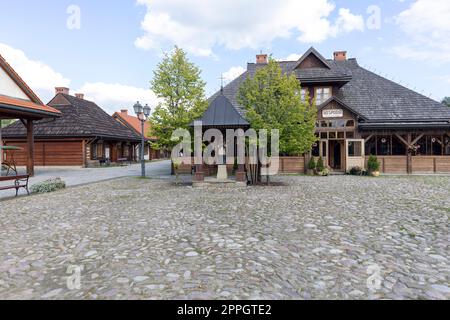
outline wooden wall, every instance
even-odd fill
[[[306,163],[305,157],[280,157],[280,169],[279,169],[281,174],[301,174],[305,173],[306,169]]]
[[[41,141],[37,140],[35,143],[35,166],[83,166],[83,154],[82,141]],[[27,158],[26,143],[27,142],[6,141],[5,145],[21,147],[25,150],[14,152],[14,158],[18,166],[25,166]]]
[[[279,174],[301,174],[305,173],[306,168],[305,159],[304,157],[280,157],[280,163]],[[179,170],[180,174],[190,174],[192,169],[192,165],[188,164],[183,164]],[[203,170],[207,176],[210,174],[214,174],[215,171],[210,169],[207,165],[203,165]],[[229,164],[228,168],[228,172],[232,172],[234,166]]]
[[[412,156],[412,174],[421,174],[432,173],[430,174],[450,173],[450,156]],[[407,156],[379,156],[377,157],[381,165],[381,172],[391,174],[407,174]],[[366,165],[367,163],[368,157],[366,157]]]

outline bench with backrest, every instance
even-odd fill
[[[29,180],[30,175],[15,175],[17,176],[12,176],[0,177],[0,182],[10,181],[14,181],[14,184],[12,184],[4,186],[0,185],[0,191],[4,190],[8,190],[15,189],[16,191],[16,196],[17,198],[19,189],[24,188],[29,196],[30,194],[28,186]]]
[[[132,165],[131,164],[131,160],[127,158],[119,158],[118,160],[117,158],[117,163],[118,163],[122,166]]]

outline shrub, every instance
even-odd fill
[[[325,170],[325,166],[323,160],[322,156],[321,158],[320,156],[317,163],[316,171],[317,169],[317,173],[318,171],[319,173],[324,171]]]
[[[369,158],[367,168],[368,166],[368,172],[370,173],[379,172],[380,170],[380,163],[377,158],[376,156],[371,155]]]
[[[59,178],[55,178],[57,179],[52,179],[48,180],[35,184],[31,187],[31,192],[34,193],[40,193],[40,194],[44,193],[48,193],[64,189],[66,188],[66,183]]]
[[[312,157],[309,162],[308,165],[308,170],[315,170],[316,168],[316,163],[314,158]]]
[[[320,172],[319,173],[320,176],[324,176],[325,177],[330,175],[331,173],[330,169],[326,168]]]
[[[358,175],[358,176],[362,175],[364,170],[363,169],[363,168],[357,166],[352,168],[351,168],[349,172],[350,175]]]

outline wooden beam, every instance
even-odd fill
[[[424,134],[422,134],[418,136],[411,144],[413,146],[414,145],[421,139],[426,135]]]
[[[27,120],[26,122],[27,136],[27,152],[28,156],[27,161],[27,172],[30,176],[34,176],[34,146],[34,127],[33,120]]]
[[[395,132],[395,136],[408,148],[411,146],[403,137],[396,133]]]
[[[376,134],[372,134],[365,139],[365,143],[369,142],[375,135]]]

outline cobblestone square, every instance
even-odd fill
[[[297,176],[277,177],[273,185],[250,188],[212,187],[199,189],[186,186],[177,186],[169,180],[126,178],[72,188],[57,193],[21,198],[0,202],[0,299],[450,299],[449,235],[450,177],[383,177],[378,179],[344,176],[322,178]]]

